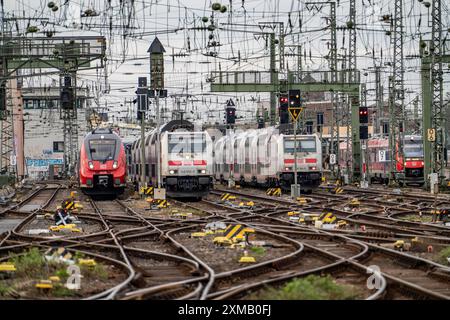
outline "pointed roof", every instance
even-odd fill
[[[152,43],[147,51],[147,52],[152,53],[164,53],[165,51],[164,47],[163,46],[157,37],[155,37],[154,41]]]

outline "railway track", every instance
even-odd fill
[[[86,254],[117,268],[117,281],[108,288],[81,298],[88,299],[227,299],[231,298],[252,299],[269,287],[277,288],[292,280],[310,275],[328,275],[338,283],[350,286],[358,291],[358,299],[450,299],[450,268],[411,254],[389,249],[383,246],[399,237],[406,239],[418,235],[437,246],[446,246],[450,242],[448,228],[431,224],[405,221],[397,217],[424,205],[424,200],[407,201],[410,207],[386,214],[380,210],[388,205],[383,199],[375,201],[365,212],[349,212],[335,208],[354,197],[335,195],[327,200],[325,195],[308,195],[309,203],[301,205],[291,200],[242,191],[226,190],[240,199],[254,201],[254,207],[232,206],[219,200],[223,192],[213,191],[207,200],[193,202],[168,200],[178,208],[195,210],[196,214],[192,219],[181,219],[165,215],[151,214],[134,206],[134,202],[82,198],[83,211],[77,215],[80,221],[90,221],[95,228],[79,235],[63,235],[57,238],[25,234],[38,213],[57,204],[65,196],[60,188],[43,188],[33,193],[22,205],[11,208],[7,211],[27,216],[15,229],[0,235],[0,260],[8,259],[7,253],[20,254],[32,247],[37,247],[44,251],[56,246],[63,246],[69,250]],[[216,247],[210,240],[191,238],[190,234],[199,231],[212,221],[221,221],[227,224],[240,224],[255,229],[258,241],[271,244],[264,257],[257,257],[257,262],[249,265],[241,265],[236,262],[243,251]],[[287,217],[287,212],[294,210],[315,212],[328,209],[349,224],[366,225],[370,232],[357,230],[320,230],[291,221]],[[381,285],[374,289],[367,289],[368,272],[374,266],[379,267],[378,279]],[[370,196],[364,199],[368,201],[379,198]],[[390,209],[397,209],[398,205],[391,205]]]

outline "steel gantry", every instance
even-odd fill
[[[300,90],[303,92],[340,92],[359,97],[360,93],[360,76],[359,71],[347,70],[342,70],[337,73],[336,83],[332,81],[334,71],[304,71],[300,72],[292,71],[288,71],[286,84],[282,85],[278,79],[278,75],[274,78],[270,76],[271,71],[216,71],[211,73],[209,80],[211,83],[211,92],[278,92],[282,90]],[[359,101],[358,104],[352,104],[352,115],[356,113],[356,117],[352,116],[352,137],[357,141],[353,141],[359,145]],[[361,170],[361,164],[359,160],[361,156],[360,148],[353,148],[353,169],[359,173]],[[350,83],[351,75],[355,81]]]
[[[361,176],[361,149],[360,134],[359,117],[360,95],[360,90],[357,93],[349,94],[351,113],[352,133],[351,137],[353,158],[352,161],[352,181],[358,181]],[[356,0],[350,0],[349,16],[349,20],[347,23],[347,29],[349,30],[348,67],[350,71],[350,83],[359,83],[359,79],[355,78],[357,67],[356,54],[357,56],[356,47]]]
[[[98,36],[54,37],[22,37],[5,36],[1,37],[0,56],[3,71],[0,77],[0,82],[15,78],[15,71],[22,69],[53,69],[57,71],[40,72],[21,76],[25,77],[56,74],[60,75],[61,83],[67,78],[71,79],[69,86],[73,93],[71,101],[66,108],[61,108],[60,116],[64,123],[64,172],[70,177],[74,172],[78,151],[78,134],[76,88],[76,72],[85,70],[103,68],[106,50],[106,42],[104,37]],[[7,123],[2,121],[3,128],[2,135],[2,143],[5,137],[13,136],[12,126],[5,127]],[[12,147],[2,152],[2,160],[11,157]],[[100,64],[91,67],[91,63],[96,60],[100,60]]]
[[[305,4],[307,9],[311,11],[312,10],[321,11],[323,5],[330,5],[329,21],[330,35],[330,41],[328,59],[331,72],[331,82],[336,84],[337,80],[338,67],[337,48],[337,36],[336,13],[336,2],[330,2],[306,2]],[[337,100],[338,96],[336,92],[331,92],[332,108],[330,126],[330,144],[329,153],[335,155],[336,159],[340,159],[339,152],[339,130],[341,121],[340,114],[340,105]],[[330,164],[332,174],[335,179],[340,178],[340,171],[339,160],[334,164]],[[351,80],[354,74],[350,74]]]
[[[429,175],[432,173],[437,173],[441,185],[443,184],[444,168],[445,163],[444,150],[446,139],[446,134],[445,130],[448,119],[445,118],[446,112],[445,107],[449,108],[443,104],[442,91],[442,79],[443,75],[442,68],[442,63],[450,63],[450,53],[449,42],[435,41],[438,36],[434,36],[432,40],[424,41],[423,39],[420,43],[422,95],[423,138],[424,148],[424,175],[426,186],[429,186]],[[436,46],[440,47],[437,50]],[[437,56],[436,52],[440,53]]]
[[[443,73],[442,60],[444,47],[442,41],[442,23],[441,0],[432,0],[432,37],[429,50],[431,54],[431,80],[432,102],[433,126],[435,129],[435,137],[432,160],[433,164],[433,171],[438,174],[439,180],[441,183],[443,179],[443,170],[445,166],[444,161],[445,133],[445,115],[443,101]]]
[[[13,122],[13,110],[14,112],[12,97],[11,82],[5,77],[8,73],[8,62],[5,56],[1,56],[0,59],[0,117],[1,141],[0,148],[0,174],[2,175],[15,176],[15,168],[13,159],[14,155]],[[2,45],[4,44],[6,39],[10,38],[10,33],[8,30],[8,25],[4,18],[4,8],[2,2],[1,13],[1,37]]]
[[[390,79],[389,112],[390,116],[389,135],[389,147],[391,151],[390,172],[390,183],[399,182],[401,169],[404,163],[403,150],[404,114],[404,75],[403,52],[403,0],[395,0],[394,5],[394,17],[391,18],[391,44],[393,51],[392,73]]]

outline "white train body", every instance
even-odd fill
[[[172,132],[166,131],[162,132],[160,136],[160,155],[157,154],[157,135],[155,129],[145,136],[145,174],[146,182],[150,185],[157,186],[157,160],[159,155],[161,162],[161,181],[166,190],[167,196],[178,197],[195,197],[199,198],[208,194],[212,185],[213,167],[213,146],[210,135],[205,131],[201,132],[177,131]],[[137,139],[133,144],[131,148],[131,157],[132,163],[130,175],[135,182],[140,181],[141,161],[141,139]]]
[[[232,176],[236,182],[243,184],[267,186],[279,186],[287,190],[294,182],[294,136],[280,134],[273,128],[264,128],[266,129],[251,130],[236,134],[228,134],[217,141],[214,146],[215,154],[215,178],[222,181],[227,180]],[[321,143],[317,135],[297,135],[297,173],[298,181],[303,191],[309,191],[317,187],[321,181],[322,162]]]

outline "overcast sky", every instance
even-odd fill
[[[126,106],[121,107],[125,99],[133,100],[138,76],[148,76],[149,68],[148,47],[157,34],[166,50],[165,59],[165,83],[170,95],[187,93],[193,95],[188,104],[188,111],[193,110],[204,121],[208,114],[218,117],[224,106],[225,101],[231,96],[237,98],[238,113],[250,116],[256,108],[256,100],[268,101],[269,94],[224,94],[212,93],[206,80],[210,71],[219,70],[269,70],[268,48],[264,37],[259,34],[261,22],[283,22],[286,45],[302,45],[302,64],[304,70],[328,70],[328,61],[324,58],[329,49],[330,32],[325,28],[330,24],[325,18],[329,16],[329,5],[325,4],[313,8],[304,1],[294,0],[275,1],[267,0],[237,0],[221,1],[227,8],[226,13],[214,12],[214,21],[221,29],[213,31],[214,39],[220,46],[208,47],[210,31],[193,29],[211,24],[202,22],[202,17],[211,17],[211,4],[217,1],[201,0],[147,0],[123,1],[122,7],[119,0],[59,0],[53,1],[59,9],[55,12],[48,8],[49,1],[33,0],[5,0],[5,16],[42,18],[47,20],[35,21],[21,20],[13,28],[14,33],[24,33],[28,24],[38,26],[41,32],[54,30],[58,36],[79,35],[104,35],[108,42],[107,82],[103,76],[103,72],[85,72],[79,75],[79,83],[91,87],[98,97],[101,106],[108,104],[118,117],[125,116]],[[374,89],[374,65],[385,65],[391,61],[390,37],[385,34],[390,25],[380,21],[381,15],[394,14],[392,0],[357,0],[357,64],[362,73],[361,80],[367,84],[367,89]],[[418,43],[421,35],[426,39],[430,38],[430,9],[425,8],[424,3],[417,0],[404,0],[404,39],[406,103],[410,103],[420,91],[420,60],[414,56],[418,54]],[[337,27],[344,27],[349,19],[349,1],[337,1]],[[449,2],[442,0],[443,38],[447,36],[450,25]],[[337,30],[338,53],[343,54],[348,48],[348,30]],[[25,81],[26,85],[38,85],[49,81],[49,77],[35,78]],[[297,56],[288,56],[285,64],[292,70],[297,69]],[[387,78],[391,70],[387,65],[382,75],[386,99],[388,86]],[[444,88],[448,92],[449,82],[449,71],[445,65]],[[95,17],[80,17],[89,9],[93,10],[99,15]],[[169,98],[164,104],[171,110],[175,99]],[[373,102],[375,91],[369,91],[369,104]],[[209,56],[208,52],[216,52],[216,58]],[[42,34],[27,34],[30,37]]]

